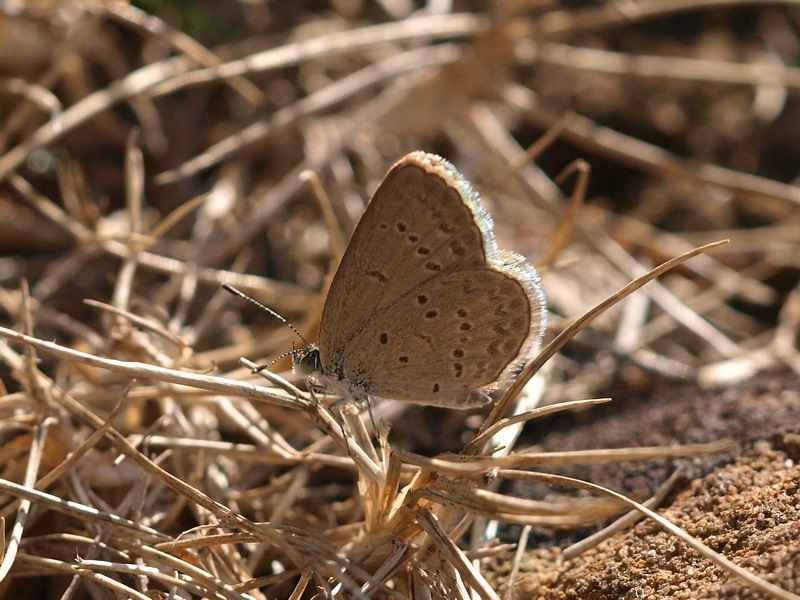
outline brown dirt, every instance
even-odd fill
[[[726,437],[736,441],[736,448],[725,454],[677,460],[573,468],[563,471],[642,499],[663,482],[677,464],[683,464],[691,481],[676,485],[677,497],[660,513],[730,559],[789,591],[800,590],[800,536],[797,528],[800,521],[800,437],[797,426],[800,404],[797,376],[762,377],[738,388],[718,392],[702,391],[662,392],[648,399],[631,399],[600,411],[555,420],[559,429],[541,439],[544,449],[588,448],[699,442]],[[554,561],[560,547],[590,532],[536,532],[535,543],[542,547],[529,555],[515,591],[515,598],[569,599],[574,598],[767,598],[731,578],[651,521],[644,521],[558,568]],[[517,488],[516,493],[534,492]]]
[[[800,448],[797,434],[785,434],[770,442],[761,442],[733,463],[696,480],[661,514],[719,553],[786,590],[800,589],[800,538],[797,528],[800,517],[800,470],[796,462]],[[635,598],[665,599],[700,598],[754,599],[771,597],[744,587],[741,581],[732,578],[651,521],[644,521],[628,531],[613,537],[594,549],[558,568],[540,558],[531,560],[527,567],[540,570],[521,574],[513,598],[538,598],[543,600]],[[791,447],[794,458],[775,446]]]

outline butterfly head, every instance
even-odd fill
[[[304,348],[293,351],[292,356],[294,373],[306,379],[312,378],[316,375],[320,374],[322,369],[321,365],[319,348],[315,344],[310,344]]]

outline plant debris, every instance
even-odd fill
[[[425,10],[403,1],[307,3],[171,3],[64,0],[5,4],[0,9],[0,303],[0,597],[77,598],[124,596],[132,598],[499,597],[487,574],[491,559],[513,561],[514,548],[497,540],[498,523],[551,528],[606,522],[631,504],[596,487],[591,496],[549,491],[536,497],[506,491],[501,481],[550,476],[536,470],[544,466],[714,453],[729,446],[719,439],[642,441],[628,449],[541,452],[517,444],[522,424],[559,408],[579,408],[676,384],[730,386],[774,370],[800,372],[797,346],[800,258],[797,91],[797,35],[791,10],[781,5],[667,5],[646,0],[627,4],[427,3]],[[394,159],[416,149],[440,153],[476,184],[494,218],[500,244],[539,264],[550,315],[548,361],[534,361],[491,413],[438,410],[382,401],[367,411],[309,395],[284,360],[257,374],[252,368],[287,352],[297,340],[291,330],[221,290],[221,283],[235,286],[282,315],[313,342],[329,277],[371,192]],[[648,520],[623,534],[684,548]],[[698,534],[699,513],[666,512],[673,521]],[[784,531],[765,516],[747,542]],[[727,494],[745,505],[766,499],[744,486]],[[751,577],[747,584],[784,598],[797,596]],[[695,484],[696,497],[728,492]],[[719,578],[709,561],[694,576]],[[728,559],[750,558],[710,544]],[[614,571],[637,577],[622,560]]]

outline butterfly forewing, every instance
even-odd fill
[[[415,163],[402,161],[390,170],[374,194],[357,226],[332,282],[323,311],[319,345],[323,357],[356,349],[344,350],[369,322],[422,283],[446,271],[485,263],[485,257],[481,234],[470,210],[460,199],[459,194],[440,177],[433,175]]]

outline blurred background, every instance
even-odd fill
[[[366,202],[391,163],[418,148],[445,156],[476,186],[495,221],[499,244],[525,255],[541,272],[549,310],[548,341],[581,314],[647,270],[694,247],[725,238],[731,243],[689,261],[611,308],[548,363],[543,403],[612,395],[615,406],[528,426],[526,441],[554,448],[765,438],[781,424],[796,423],[798,398],[766,401],[797,385],[800,260],[800,10],[794,2],[568,1],[429,2],[336,0],[325,2],[246,0],[204,1],[4,0],[0,13],[0,324],[95,355],[246,379],[240,356],[264,363],[300,343],[282,324],[220,291],[219,283],[231,283],[282,314],[312,341],[316,335],[326,282]],[[251,441],[241,422],[209,405],[213,398],[177,397],[130,378],[74,365],[40,354],[36,367],[91,409],[105,416],[124,398],[117,428],[128,434],[151,433],[235,442]],[[276,498],[255,491],[288,471],[286,465],[255,465],[223,457],[210,472],[173,447],[170,460],[185,459],[182,476],[221,501],[265,521]],[[391,439],[428,455],[458,448],[473,435],[486,415],[413,407],[396,419]],[[321,514],[311,500],[295,515],[298,523],[346,523],[357,494],[329,465],[316,474],[314,495],[331,503]],[[27,396],[23,403],[2,405],[7,453],[5,478],[18,472],[28,430],[50,410]],[[578,473],[595,481],[607,477],[635,495],[649,494],[675,465],[665,461],[632,476],[593,471]],[[278,407],[258,407],[261,417],[299,448],[314,440],[306,425]],[[7,349],[0,360],[3,391],[16,399],[30,384]],[[63,429],[48,458],[56,465],[87,433],[57,410]],[[133,480],[103,471],[104,502],[120,502]],[[608,436],[568,434],[606,418],[618,419]],[[177,509],[165,529],[191,527]],[[128,316],[85,303],[86,298],[111,305]],[[286,359],[272,367],[290,378]],[[582,201],[573,218],[569,208],[573,196]],[[695,462],[696,476],[712,466]],[[582,194],[579,173],[589,174]],[[326,195],[313,191],[314,176]]]

